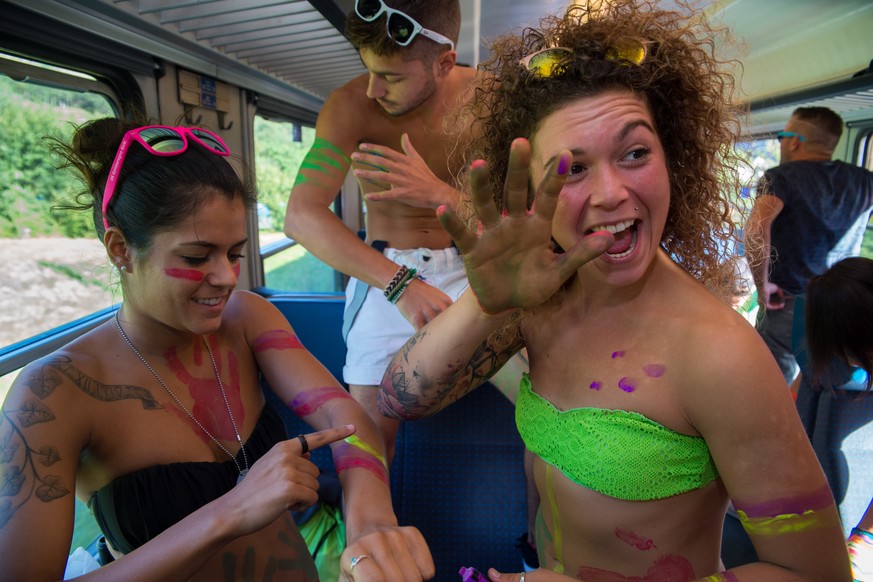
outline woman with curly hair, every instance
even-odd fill
[[[489,378],[514,352],[527,347],[531,372],[522,380],[516,411],[518,430],[535,459],[533,471],[540,500],[536,534],[541,569],[521,575],[488,571],[492,582],[543,582],[573,579],[602,582],[633,580],[849,580],[849,560],[834,500],[776,365],[752,326],[729,306],[736,272],[729,250],[734,233],[730,192],[738,192],[737,165],[731,146],[739,131],[733,80],[713,50],[720,33],[698,14],[660,10],[656,3],[625,0],[595,10],[579,6],[495,44],[486,70],[493,73],[478,87],[471,110],[483,129],[471,170],[472,229],[450,208],[441,208],[440,219],[462,252],[472,289],[415,335],[394,358],[380,389],[382,412],[407,420],[430,414],[450,404]],[[731,501],[761,560],[726,572],[720,558],[722,525]]]

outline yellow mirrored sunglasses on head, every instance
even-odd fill
[[[549,78],[561,75],[565,69],[565,64],[574,56],[574,51],[566,47],[551,47],[533,53],[520,60],[519,64],[528,71],[542,78]],[[648,52],[648,43],[642,43],[635,41],[630,41],[626,43],[609,49],[606,54],[606,59],[613,61],[637,65],[641,64],[646,59]]]

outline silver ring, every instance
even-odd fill
[[[519,577],[519,582],[525,582],[525,572],[522,572],[520,578]]]
[[[300,440],[302,450],[302,454],[306,454],[309,450],[309,447],[307,439],[306,439],[305,435],[301,434],[296,437]]]
[[[351,560],[350,567],[350,571],[354,569],[359,563],[361,561],[366,558],[369,558],[369,556],[365,554],[362,554],[362,555],[354,557]]]

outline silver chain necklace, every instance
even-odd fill
[[[238,443],[242,452],[245,468],[241,468],[234,455],[197,420],[194,416],[184,405],[142,355],[127,336],[120,324],[117,310],[114,317],[116,326],[120,334],[130,348],[143,364],[147,368],[176,403],[201,430],[224,452],[232,459],[239,473],[237,480],[237,485],[244,479],[249,469],[246,451],[231,411],[217,366],[210,347],[205,338],[203,340],[210,358],[215,375]]]

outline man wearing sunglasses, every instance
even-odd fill
[[[776,134],[780,144],[780,165],[767,171],[758,186],[757,195],[747,228],[751,267],[762,308],[757,328],[779,364],[787,383],[791,384],[799,369],[792,347],[794,295],[804,293],[809,280],[845,257],[858,255],[873,205],[873,172],[832,158],[842,133],[843,121],[837,113],[825,107],[808,107],[795,110],[784,129]]]
[[[399,422],[383,416],[376,407],[377,388],[392,356],[414,332],[451,304],[467,286],[462,261],[436,217],[435,209],[444,202],[455,203],[459,194],[450,184],[457,169],[449,165],[454,138],[447,127],[477,73],[471,68],[456,65],[455,45],[461,25],[459,0],[358,0],[348,18],[346,35],[356,48],[368,72],[330,94],[316,122],[316,139],[293,186],[286,216],[285,232],[324,262],[350,276],[344,332],[349,350],[343,375],[352,395],[367,409],[384,435],[390,463]],[[365,242],[329,209],[351,167],[367,204]]]

